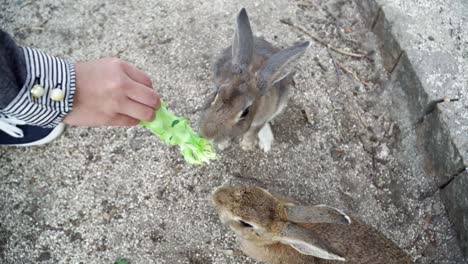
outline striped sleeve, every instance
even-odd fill
[[[0,114],[2,113],[11,117],[14,117],[29,124],[45,127],[55,127],[62,121],[66,114],[72,110],[75,90],[75,64],[46,54],[39,50],[31,48],[22,48],[26,63],[27,77],[20,91],[14,99],[5,108],[0,110]],[[32,90],[36,85],[40,86],[42,93],[38,96],[33,96]],[[57,99],[56,93],[63,94],[63,98]]]

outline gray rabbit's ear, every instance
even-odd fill
[[[344,224],[351,224],[351,218],[341,211],[335,208],[323,205],[311,206],[306,206],[294,205],[292,206],[287,206],[285,209],[288,221],[298,223],[321,223]]]
[[[345,261],[345,258],[336,253],[333,249],[314,232],[293,223],[287,223],[283,228],[280,233],[279,242],[291,246],[295,249],[301,253],[305,255],[310,255],[319,258],[323,259],[341,261]]]
[[[308,47],[309,47],[311,42],[307,41],[296,45],[282,50],[272,56],[268,59],[264,68],[259,73],[257,86],[258,86],[262,94],[266,93],[267,88],[272,86],[275,83],[281,80],[291,73],[291,72],[298,62],[301,57],[305,52]]]
[[[242,8],[239,13],[237,17],[237,25],[236,30],[234,36],[232,47],[232,58],[233,70],[238,73],[246,72],[252,60],[254,49],[254,44],[253,35],[248,16],[245,8]]]

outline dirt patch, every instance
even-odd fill
[[[45,247],[50,256],[66,263],[109,263],[122,256],[135,263],[255,263],[250,258],[226,256],[221,250],[238,247],[233,233],[220,223],[208,199],[214,188],[224,183],[250,184],[262,186],[308,204],[328,204],[358,216],[381,231],[405,250],[419,263],[462,263],[454,234],[437,194],[424,195],[434,184],[414,165],[419,163],[417,152],[407,148],[412,144],[410,127],[396,120],[395,115],[405,115],[405,106],[398,101],[398,91],[390,91],[385,85],[387,77],[376,49],[374,36],[369,34],[354,2],[349,0],[307,1],[272,0],[258,4],[251,1],[213,1],[209,2],[173,1],[109,1],[103,5],[94,1],[79,2],[69,0],[58,3],[45,0],[32,3],[19,1],[0,3],[0,10],[5,10],[0,19],[10,32],[19,32],[21,44],[40,48],[57,55],[71,54],[74,61],[117,54],[150,73],[158,91],[177,114],[183,114],[195,124],[198,118],[196,111],[203,103],[205,92],[211,85],[210,60],[231,41],[235,14],[242,5],[248,10],[255,33],[282,47],[314,37],[313,46],[297,68],[289,106],[271,125],[276,139],[268,155],[258,149],[244,153],[236,143],[220,154],[219,160],[208,165],[195,167],[185,164],[176,149],[165,146],[143,128],[71,128],[57,141],[45,147],[24,149],[1,148],[0,220],[15,236],[9,236],[8,249],[2,253],[7,263],[34,263]],[[45,230],[37,235],[37,224],[73,230],[72,236],[56,230]],[[19,203],[29,206],[16,208]]]

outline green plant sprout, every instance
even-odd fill
[[[121,258],[117,260],[113,263],[116,264],[128,264],[131,262],[127,261],[129,260],[125,258]]]
[[[201,164],[204,162],[209,163],[209,161],[216,158],[216,154],[211,143],[207,140],[203,138],[190,127],[186,118],[178,117],[175,114],[168,110],[165,103],[161,100],[161,107],[156,112],[156,116],[154,120],[150,122],[140,121],[140,124],[148,128],[159,138],[168,145],[178,145],[182,154],[187,162],[193,164]]]

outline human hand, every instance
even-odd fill
[[[160,100],[159,96],[152,88],[152,82],[147,74],[128,63],[116,58],[107,58],[84,62],[79,62],[75,64],[76,86],[73,109],[64,119],[64,123],[72,125],[83,126],[132,126],[138,124],[140,120],[147,121],[152,121],[155,116],[155,112],[160,106]]]

